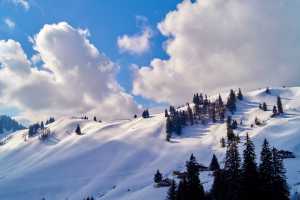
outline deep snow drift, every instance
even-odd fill
[[[173,138],[171,142],[165,142],[165,118],[163,114],[157,114],[148,119],[141,118],[98,123],[91,120],[76,119],[69,117],[62,118],[48,126],[54,134],[43,142],[37,137],[26,139],[27,130],[19,131],[11,134],[6,144],[0,146],[0,199],[19,200],[23,199],[38,200],[43,198],[51,200],[73,199],[77,200],[90,195],[102,200],[140,200],[165,199],[167,188],[153,188],[153,175],[158,168],[166,176],[171,178],[173,170],[182,170],[191,153],[194,153],[200,163],[208,165],[214,152],[218,157],[219,161],[223,160],[225,149],[220,146],[220,138],[226,136],[226,124],[195,125],[184,128],[182,136]],[[240,134],[243,143],[243,137],[247,131],[255,143],[257,153],[259,153],[263,139],[267,138],[271,144],[279,149],[289,150],[294,152],[298,158],[285,160],[285,165],[287,169],[288,182],[292,192],[296,191],[300,181],[300,176],[298,166],[300,166],[300,118],[300,86],[291,88],[279,88],[271,89],[271,94],[266,94],[263,89],[244,94],[246,99],[237,104],[238,110],[233,117],[234,119],[243,120],[243,125],[235,132]],[[270,111],[275,103],[277,95],[281,96],[286,114],[277,118],[270,118],[271,111],[265,112],[258,109],[258,103],[267,102]],[[206,189],[210,188],[212,178],[210,173],[203,173],[200,177]],[[265,125],[251,127],[256,117],[265,122]],[[77,135],[74,131],[78,123],[84,135]]]

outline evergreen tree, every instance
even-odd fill
[[[187,107],[189,119],[190,120],[190,124],[193,125],[194,123],[194,118],[192,110],[189,105],[190,104],[187,104],[188,108]]]
[[[265,139],[263,143],[262,148],[260,159],[259,171],[260,193],[260,198],[263,199],[272,199],[272,185],[273,167],[273,163],[272,152],[269,146],[269,144],[267,140]]]
[[[281,114],[283,113],[283,109],[281,99],[279,95],[277,98],[277,103],[278,113]]]
[[[227,184],[225,200],[240,200],[240,191],[239,193],[240,187],[240,158],[237,144],[234,140],[233,142],[229,143],[227,148],[224,168],[226,177],[226,186]]]
[[[154,182],[156,183],[160,183],[161,182],[163,177],[162,176],[162,175],[159,170],[157,170],[154,176]]]
[[[276,116],[278,114],[277,107],[275,105],[273,108],[273,116]]]
[[[264,102],[262,106],[262,109],[265,111],[267,111],[267,104]]]
[[[209,167],[209,168],[211,171],[215,171],[220,170],[220,166],[217,158],[215,154],[214,153]]]
[[[228,110],[232,113],[234,113],[236,110],[236,96],[234,91],[232,90],[230,90],[230,92],[227,102],[226,107],[227,105]]]
[[[167,141],[170,141],[170,139],[172,135],[173,129],[173,125],[171,120],[170,117],[167,117],[166,124],[166,129],[167,137]]]
[[[230,125],[228,128],[227,126],[227,137],[228,143],[229,143],[235,140],[235,135],[233,130]]]
[[[243,95],[240,88],[239,88],[238,92],[238,96],[237,97],[240,101],[243,100]]]
[[[78,124],[75,131],[76,134],[81,135],[82,134],[81,129],[79,124]]]
[[[96,123],[97,121],[97,119],[95,115],[93,119]]]
[[[170,187],[169,187],[166,200],[174,200],[178,199],[176,197],[176,186],[177,188],[175,180],[172,180]]]
[[[271,94],[269,87],[267,87],[265,91],[266,94]]]
[[[241,200],[250,200],[259,199],[258,192],[259,194],[259,189],[258,184],[259,180],[257,166],[256,161],[255,148],[253,142],[252,142],[247,133],[245,145],[244,143],[245,148],[243,152],[243,162],[241,170]]]
[[[43,129],[45,128],[44,123],[42,120],[41,123],[40,128]]]
[[[204,190],[199,178],[199,167],[197,162],[196,159],[193,154],[192,154],[189,161],[188,160],[186,164],[187,174],[187,179],[188,191],[188,195],[187,199],[190,200],[200,200],[204,199]]]
[[[169,117],[169,114],[167,109],[165,109],[165,117]]]
[[[275,148],[272,149],[273,161],[273,200],[289,200],[289,191],[286,180],[285,171],[282,158],[279,156],[278,152],[279,151]]]
[[[179,183],[176,195],[176,200],[187,200],[188,198],[188,192],[189,194],[188,188],[188,184],[186,180],[186,178],[183,178]]]
[[[215,171],[213,175],[214,175],[214,180],[211,191],[211,195],[213,200],[224,200],[226,195],[226,187],[227,187],[226,183],[225,174],[223,170],[218,170],[216,171]]]

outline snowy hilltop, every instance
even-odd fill
[[[159,169],[163,176],[169,178],[176,178],[174,171],[182,172],[185,168],[185,161],[189,159],[193,153],[200,165],[208,166],[214,153],[223,167],[226,148],[222,147],[222,139],[227,137],[226,117],[230,115],[233,122],[235,122],[234,133],[238,136],[242,146],[247,133],[255,145],[256,155],[260,154],[262,143],[266,137],[271,145],[280,150],[291,153],[295,158],[284,159],[284,164],[287,171],[287,180],[291,195],[300,190],[300,175],[299,171],[300,159],[300,87],[277,87],[279,88],[261,89],[243,93],[243,100],[237,100],[235,108],[229,108],[221,123],[219,112],[215,122],[199,120],[192,125],[182,127],[179,134],[168,135],[166,113],[154,114],[149,113],[143,117],[112,121],[101,121],[94,119],[70,117],[59,118],[43,125],[43,130],[38,125],[36,133],[33,127],[11,133],[2,140],[0,148],[0,199],[16,200],[27,199],[38,200],[42,199],[51,200],[79,200],[91,196],[98,200],[165,200],[168,187],[156,187],[153,180],[154,173]],[[201,181],[206,191],[211,189],[213,178],[212,172],[208,170],[200,173]],[[274,105],[277,105],[278,97],[281,98],[283,114],[274,117]],[[194,107],[194,102],[175,109],[179,110],[187,110],[189,106]],[[226,102],[228,94],[222,94],[223,101]],[[208,97],[211,101],[218,99],[218,95],[214,97]],[[230,109],[235,109],[231,114]],[[208,115],[213,117],[214,113]],[[277,113],[281,110],[277,108]]]

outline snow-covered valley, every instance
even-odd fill
[[[226,136],[226,123],[217,123],[205,125],[198,124],[184,128],[182,135],[173,137],[170,142],[166,142],[166,120],[164,114],[154,114],[148,119],[141,118],[113,121],[96,122],[92,120],[87,120],[68,117],[60,118],[48,126],[52,133],[50,137],[43,141],[37,137],[27,137],[28,130],[23,130],[12,133],[4,145],[0,146],[0,199],[30,199],[63,200],[61,199],[80,200],[87,196],[92,195],[97,199],[110,200],[150,200],[154,199],[161,200],[165,199],[167,188],[154,188],[153,183],[153,175],[158,168],[164,176],[172,178],[173,170],[184,170],[185,162],[193,152],[200,164],[208,165],[214,153],[222,163],[226,149],[221,147],[220,139]],[[288,182],[291,193],[297,191],[300,183],[300,87],[292,87],[290,88],[271,88],[271,94],[266,94],[264,89],[257,90],[247,93],[243,101],[239,101],[237,105],[237,112],[233,115],[233,119],[242,120],[243,124],[239,126],[235,133],[239,134],[243,143],[246,132],[253,139],[258,156],[263,141],[266,137],[272,145],[279,149],[291,151],[297,156],[293,159],[285,159],[285,165],[287,172]],[[279,94],[283,103],[285,114],[271,119],[271,109],[276,103],[276,99]],[[201,174],[201,180],[206,190],[211,187],[212,179],[211,173],[207,172]],[[267,103],[269,111],[263,111],[257,107],[262,101]],[[260,126],[251,126],[257,116],[264,124]],[[84,135],[77,135],[74,131],[78,123]]]

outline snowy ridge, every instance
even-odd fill
[[[6,143],[0,147],[0,199],[27,199],[38,200],[44,198],[54,200],[70,199],[78,200],[90,195],[102,200],[140,200],[165,199],[166,188],[153,188],[153,174],[158,168],[166,176],[172,177],[173,170],[182,170],[190,154],[194,153],[199,162],[208,165],[214,152],[221,162],[226,149],[220,146],[220,139],[226,135],[226,125],[220,123],[204,125],[196,125],[184,128],[182,136],[173,138],[171,143],[165,141],[165,118],[163,114],[157,114],[148,119],[141,118],[100,123],[89,120],[76,119],[69,117],[64,117],[49,125],[53,135],[43,142],[37,137],[30,138],[25,141],[27,129],[13,133]],[[240,134],[241,138],[248,132],[255,144],[257,153],[259,153],[263,139],[267,138],[274,147],[294,152],[297,158],[284,160],[287,171],[288,182],[292,192],[297,190],[300,183],[300,173],[298,168],[300,161],[300,86],[290,88],[277,88],[271,89],[271,94],[266,94],[263,89],[250,92],[245,96],[245,100],[238,103],[238,109],[233,118],[243,120],[243,125],[235,132]],[[277,95],[281,96],[286,113],[282,117],[270,118],[271,111],[265,112],[257,108],[259,103],[266,102],[270,111],[275,102]],[[201,179],[206,189],[210,188],[212,179],[209,173],[203,173]],[[265,122],[263,126],[250,127],[256,117]],[[80,136],[73,132],[78,124],[81,126],[81,131],[85,134]]]

